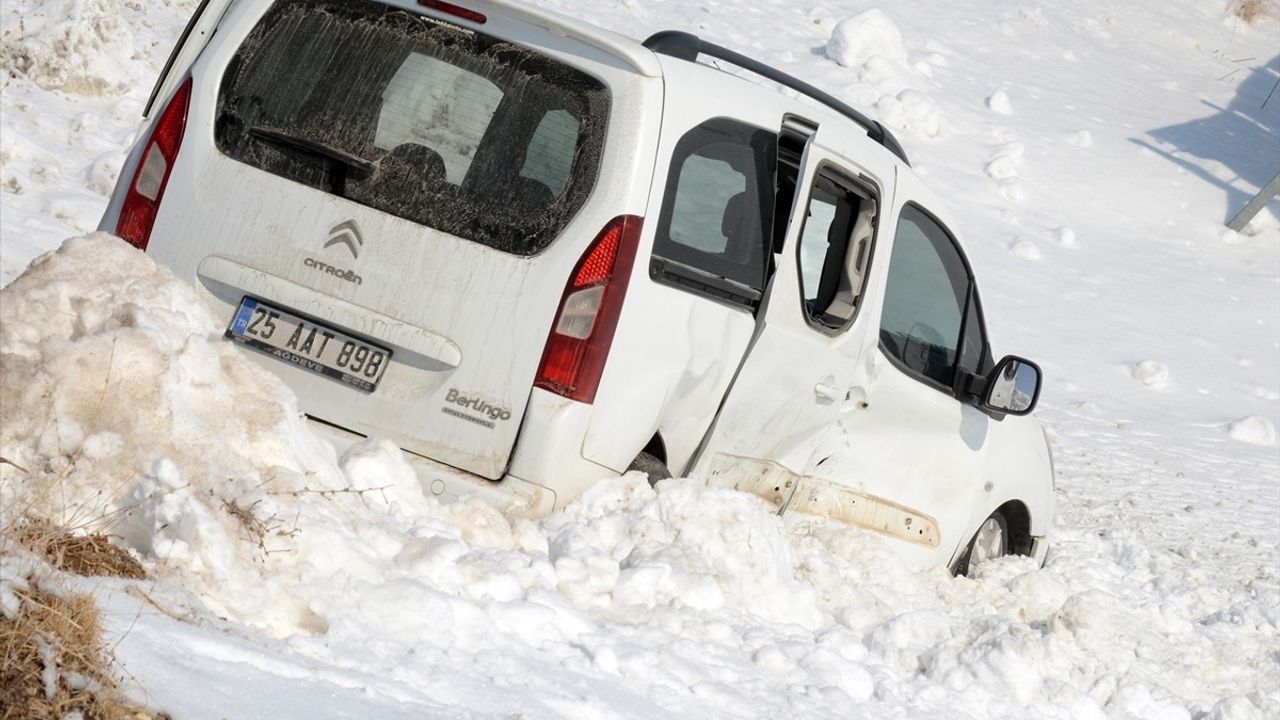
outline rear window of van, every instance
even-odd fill
[[[597,79],[533,50],[491,36],[369,0],[279,0],[243,42],[222,77],[214,136],[219,150],[230,158],[319,190],[510,253],[529,256],[547,247],[582,206],[596,181],[609,111],[609,92]]]

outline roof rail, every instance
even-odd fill
[[[847,117],[866,129],[868,136],[910,165],[904,149],[894,136],[883,125],[829,94],[797,78],[737,52],[706,41],[691,33],[672,30],[665,30],[653,34],[642,44],[651,51],[695,63],[699,55],[705,55],[722,60],[803,94]]]

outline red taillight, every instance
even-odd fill
[[[429,9],[454,16],[478,24],[483,24],[487,21],[487,17],[483,14],[457,5],[443,0],[418,0],[418,4]]]
[[[147,142],[124,200],[115,233],[139,249],[146,249],[170,173],[183,139],[190,100],[192,81],[189,77],[178,90],[163,111]]]
[[[557,311],[535,382],[536,386],[570,399],[589,404],[593,402],[616,329],[633,265],[643,220],[636,216],[619,216],[608,223],[592,243],[574,269]]]

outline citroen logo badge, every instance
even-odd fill
[[[329,232],[324,246],[326,249],[336,244],[343,244],[347,246],[354,258],[358,259],[360,250],[364,243],[361,232],[356,222],[352,219],[341,223],[333,227]]]

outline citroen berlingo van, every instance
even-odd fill
[[[693,35],[669,30],[639,42],[545,10],[503,0],[203,0],[156,85],[137,141],[101,225],[189,280],[226,324],[225,336],[294,389],[304,412],[340,443],[377,435],[395,440],[414,464],[426,491],[445,499],[478,492],[511,513],[542,514],[564,505],[593,483],[638,468],[654,480],[673,474],[755,493],[780,511],[826,515],[889,536],[910,559],[963,569],[972,561],[1013,553],[1042,557],[1054,507],[1052,465],[1045,437],[1029,414],[1039,397],[1040,369],[1018,356],[995,361],[975,280],[944,205],[913,173],[901,146],[881,124],[803,81]]]

